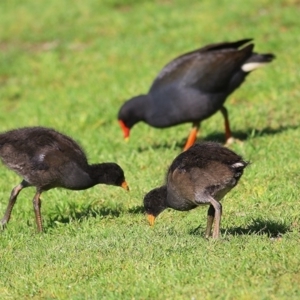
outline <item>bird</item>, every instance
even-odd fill
[[[153,82],[147,94],[136,96],[126,101],[119,110],[118,115],[118,121],[123,133],[125,139],[128,140],[131,128],[137,123],[142,121],[156,128],[165,128],[184,123],[192,123],[192,128],[186,142],[183,150],[187,150],[196,140],[201,121],[205,120],[220,111],[224,118],[226,144],[231,144],[234,140],[232,136],[228,115],[228,112],[224,104],[227,97],[242,84],[246,77],[250,72],[271,62],[275,57],[272,53],[260,54],[253,52],[254,44],[250,43],[253,39],[245,39],[234,42],[225,42],[208,45],[196,50],[184,54],[176,58],[170,62],[162,69]],[[244,47],[240,49],[244,44],[248,44]]]
[[[57,131],[51,128],[41,127],[36,127],[24,127],[7,131],[0,134],[0,159],[5,166],[14,171],[24,179],[20,183],[12,189],[7,208],[3,217],[0,222],[1,228],[5,228],[10,219],[11,213],[17,199],[18,195],[23,188],[31,187],[35,187],[36,191],[33,200],[33,204],[38,232],[43,232],[41,213],[41,201],[40,197],[43,192],[55,188],[63,188],[71,190],[85,190],[97,184],[103,184],[119,186],[129,191],[123,169],[116,163],[107,163],[89,164],[84,150],[72,138]]]
[[[213,222],[215,221],[212,238],[217,239],[220,237],[220,226],[222,211],[222,206],[220,202],[229,191],[236,186],[243,173],[244,168],[249,164],[242,157],[226,147],[216,142],[203,142],[196,143],[187,150],[178,155],[171,164],[167,172],[165,184],[148,192],[144,197],[143,202],[145,211],[150,225],[153,226],[156,218],[161,212],[167,208],[171,208],[180,211],[188,211],[202,205],[209,205],[207,217],[207,224],[204,237],[209,238],[211,234]]]

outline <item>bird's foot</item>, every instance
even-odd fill
[[[220,239],[220,233],[215,233],[212,235],[212,239],[215,240]]]
[[[1,218],[0,225],[0,229],[3,230],[5,229],[7,224],[7,221],[4,217],[2,220]]]
[[[218,240],[219,240],[221,236],[219,235],[221,234],[216,234],[218,235],[205,235],[205,239],[208,240],[213,240],[211,241]]]
[[[226,147],[228,147],[234,143],[241,144],[242,144],[244,143],[240,140],[236,138],[231,137],[227,139],[224,145]]]
[[[206,239],[218,240],[221,236],[221,235],[219,230],[216,231],[215,229],[212,234],[210,233],[208,234],[207,232],[205,235]]]

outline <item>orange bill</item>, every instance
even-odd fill
[[[122,120],[118,120],[119,124],[122,129],[124,136],[124,138],[127,142],[129,139],[130,132],[130,128],[128,128]]]
[[[156,217],[150,214],[147,215],[147,216],[150,226],[153,226],[155,221],[155,219]]]
[[[126,181],[124,181],[121,185],[122,188],[128,191],[129,191],[129,188]]]

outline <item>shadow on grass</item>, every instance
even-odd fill
[[[169,142],[158,144],[159,143],[155,143],[151,145],[140,147],[137,148],[137,151],[140,153],[147,151],[153,150],[164,149],[178,149],[179,151],[183,149],[185,141],[186,140],[182,140],[182,142],[177,142],[169,143]]]
[[[145,210],[143,206],[137,206],[133,207],[129,209],[128,208],[128,213],[133,214],[144,214],[145,212]]]
[[[253,219],[251,224],[250,224],[245,228],[239,227],[227,229],[226,232],[227,234],[238,235],[249,235],[253,234],[262,235],[266,235],[270,237],[277,237],[282,235],[290,231],[290,226],[289,226],[281,221],[277,222],[277,221],[264,220],[260,219]]]
[[[67,211],[63,213],[59,211],[55,212],[52,213],[50,219],[47,223],[47,227],[55,227],[57,223],[69,223],[72,221],[78,221],[80,222],[88,218],[103,217],[112,217],[116,218],[119,217],[122,212],[122,208],[116,208],[104,207],[96,208],[91,205],[90,205],[82,209],[75,208],[77,207],[70,206]]]
[[[250,224],[245,228],[241,227],[237,227],[231,228],[225,230],[221,230],[222,234],[226,233],[228,235],[253,235],[251,234],[260,235],[266,235],[271,238],[278,237],[290,231],[290,226],[289,226],[281,221],[277,222],[278,221],[274,221],[259,219],[253,219],[251,224]],[[189,234],[194,235],[204,235],[204,228],[203,230],[200,226],[190,231]]]
[[[292,129],[296,129],[300,127],[297,125],[288,125],[286,126],[281,126],[277,128],[266,127],[260,130],[256,129],[250,128],[244,131],[232,131],[233,137],[241,141],[244,141],[250,138],[256,138],[271,135],[275,135],[286,131]],[[159,144],[155,143],[152,145],[142,147],[138,147],[138,152],[142,152],[151,150],[164,149],[175,149],[182,150],[186,142],[188,136],[187,132],[187,137],[177,142],[169,143],[171,142],[163,143]],[[221,143],[225,143],[225,132],[217,132],[204,136],[200,136],[197,142],[206,141],[212,141]]]
[[[68,206],[62,211],[57,207],[56,211],[53,211],[47,223],[47,228],[51,228],[55,227],[57,223],[63,223],[65,224],[74,221],[80,222],[88,218],[97,218],[95,217],[106,218],[108,217],[113,218],[118,218],[121,214],[125,213],[134,214],[141,214],[145,212],[143,206],[137,206],[130,208],[126,210],[122,206],[118,207],[99,207],[92,203],[84,207],[80,207],[76,206],[72,203],[68,203]]]
[[[291,129],[296,129],[300,127],[297,125],[288,125],[286,126],[281,126],[277,128],[275,128],[267,127],[260,130],[252,128],[250,130],[250,128],[245,131],[233,131],[232,133],[233,137],[238,139],[242,141],[244,141],[250,138],[256,138],[271,135],[276,135]],[[225,141],[225,137],[224,133],[218,133],[220,132],[216,133],[210,134],[202,138],[206,141],[214,141],[222,143],[226,142]]]

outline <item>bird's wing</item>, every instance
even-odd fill
[[[245,40],[234,43],[222,43],[207,46],[180,56],[172,61],[163,68],[154,81],[150,91],[165,88],[166,85],[176,83],[182,85],[182,86],[193,87],[210,92],[210,91],[217,92],[227,85],[235,71],[240,68],[243,62],[251,55],[254,45],[250,44],[238,51],[237,47],[251,40]]]
[[[203,170],[205,170],[210,163],[214,162],[230,166],[236,163],[243,161],[242,157],[229,149],[218,144],[208,142],[204,143],[196,144],[187,151],[180,153],[172,163],[169,169],[169,172],[173,172],[175,169],[184,170],[188,173],[190,169],[197,168]]]
[[[201,50],[201,51],[205,52],[203,51],[223,50],[228,49],[237,49],[241,46],[252,41],[253,39],[249,38],[251,39],[245,39],[234,42],[224,42],[216,43],[205,46],[198,50],[195,51],[197,51]]]
[[[85,166],[87,165],[87,161],[86,156],[84,152],[77,143],[70,138],[64,135],[64,138],[59,140],[49,137],[40,138],[37,142],[40,146],[36,148],[32,155],[31,160],[31,165],[32,169],[37,170],[47,170],[51,167],[52,168],[58,168],[64,165],[73,161],[80,166],[80,165]]]

